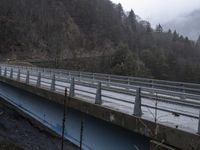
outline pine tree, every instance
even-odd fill
[[[151,25],[148,21],[146,27],[146,32],[150,33],[151,31],[152,33]]]
[[[184,40],[185,40],[186,43],[190,42],[189,41],[188,37],[186,36]]]
[[[176,29],[173,33],[173,41],[177,41],[179,39],[179,35],[178,34],[176,31]]]
[[[120,20],[125,16],[122,5],[120,4],[122,3],[120,3],[116,5],[117,12]]]
[[[131,8],[131,10],[128,17],[129,22],[133,31],[136,31],[136,24],[137,20],[136,22],[136,16],[133,10]]]
[[[168,34],[171,34],[172,32],[170,28],[168,31]]]
[[[200,35],[196,43],[196,48],[199,48],[200,50]]]
[[[156,32],[161,32],[159,33],[163,32],[163,29],[161,25],[159,23],[156,27]]]

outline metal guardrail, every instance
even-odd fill
[[[63,70],[49,69],[43,68],[29,67],[8,65],[4,65],[0,64],[0,75],[21,82],[35,86],[39,88],[44,88],[50,90],[54,92],[58,92],[63,94],[66,87],[70,89],[70,96],[73,97],[78,95],[82,95],[86,97],[95,101],[94,104],[101,105],[103,101],[107,101],[104,99],[109,99],[113,100],[117,102],[122,102],[132,105],[130,104],[134,104],[133,115],[140,117],[142,116],[142,111],[141,107],[145,107],[162,111],[172,113],[177,113],[177,114],[195,119],[199,119],[198,133],[200,133],[200,116],[175,110],[171,110],[168,108],[157,107],[153,105],[147,104],[142,104],[142,98],[146,98],[155,101],[163,102],[176,105],[181,105],[195,108],[200,109],[200,97],[199,88],[194,88],[200,86],[200,85],[196,84],[182,83],[181,87],[175,85],[175,89],[173,85],[179,84],[180,82],[166,82],[172,85],[163,85],[159,84],[160,89],[155,83],[156,80],[154,80],[154,84],[146,82],[142,82],[142,86],[132,84],[130,79],[133,77],[124,77],[111,75],[107,76],[103,74],[93,74],[80,72],[76,73]],[[111,95],[107,94],[103,91],[127,95],[128,96],[134,96],[136,100],[127,100]],[[187,92],[189,85],[192,92]],[[127,84],[125,81],[128,79]],[[167,91],[166,87],[169,88]]]
[[[140,86],[145,87],[157,89],[161,89],[170,91],[183,92],[181,93],[195,94],[200,95],[200,84],[191,83],[179,82],[170,81],[151,79],[134,77],[124,76],[113,75],[96,73],[84,72],[72,71],[60,69],[55,69],[43,68],[35,67],[19,66],[3,64],[0,65],[2,66],[6,66],[8,67],[25,69],[43,72],[55,73],[55,74],[72,76],[76,77],[85,78],[102,81],[120,83],[126,85]]]

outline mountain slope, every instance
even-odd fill
[[[145,76],[154,78],[163,79],[200,82],[200,47],[196,46],[194,42],[180,35],[176,32],[164,32],[161,26],[154,31],[151,27],[150,22],[138,20],[132,9],[129,13],[124,13],[123,7],[119,4],[114,4],[108,0],[36,0],[0,0],[0,55],[1,59],[11,59],[32,61],[39,60],[53,60],[61,62],[67,59],[76,60],[83,58],[98,58],[98,63],[95,61],[87,67],[86,71],[92,71],[92,70],[123,75]],[[84,61],[80,61],[73,69],[79,69],[81,64],[84,64]]]
[[[32,58],[43,58],[55,56],[57,52],[62,53],[62,51],[68,51],[70,44],[78,39],[80,35],[79,30],[69,15],[65,8],[62,4],[56,1],[52,1],[44,0],[43,1],[37,0],[26,0],[22,1],[6,0],[2,0],[0,5],[1,9],[0,9],[1,39],[1,54],[11,57],[16,57],[17,59]],[[69,43],[65,42],[69,40]],[[73,36],[70,35],[73,34]]]

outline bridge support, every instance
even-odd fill
[[[29,84],[29,78],[30,74],[29,76],[29,71],[27,71],[26,80],[26,84]]]
[[[138,88],[136,91],[136,95],[134,107],[134,115],[140,117],[142,115],[141,104],[141,88]]]
[[[17,81],[20,81],[20,69],[18,69],[17,77]]]
[[[74,92],[75,88],[74,90],[75,83],[74,85],[74,77],[71,78],[70,87],[70,91],[69,95],[70,97],[74,97],[75,93]]]
[[[53,74],[52,78],[51,87],[51,91],[55,91],[55,74]]]
[[[102,104],[101,93],[101,82],[98,82],[96,95],[95,102],[95,104],[101,105]]]
[[[41,72],[39,72],[38,75],[36,87],[41,87]]]
[[[11,68],[10,73],[10,77],[12,80],[13,76],[13,68]]]

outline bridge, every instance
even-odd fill
[[[63,103],[67,110],[64,137],[77,145],[82,145],[83,149],[94,150],[127,150],[145,150],[158,148],[167,149],[200,150],[200,84],[167,81],[132,77],[94,73],[35,67],[0,64],[0,97],[12,104],[50,129],[60,135],[62,134]]]

